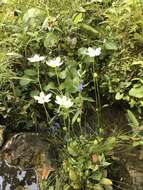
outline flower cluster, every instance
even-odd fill
[[[62,107],[67,109],[71,107],[72,107],[73,103],[70,98],[69,98],[65,96],[56,96],[56,98],[55,102]],[[47,103],[51,101],[51,99],[50,99],[52,95],[51,93],[46,95],[45,96],[44,92],[40,92],[40,95],[38,96],[34,96],[34,99],[38,101],[39,104],[42,104]]]
[[[60,57],[58,57],[53,59],[52,59],[48,61],[46,61],[46,64],[51,67],[56,68],[54,67],[58,67],[64,63],[62,62]],[[32,57],[28,58],[28,62],[29,60],[31,63],[43,61],[47,58],[44,56],[40,56],[37,54],[36,54]]]
[[[55,103],[56,103],[62,107],[67,109],[73,106],[73,103],[70,98],[67,97],[63,95],[64,96],[56,96],[56,98]],[[50,99],[52,95],[51,93],[46,95],[45,96],[44,92],[40,92],[40,95],[38,96],[34,96],[34,99],[38,101],[39,104],[42,104],[47,103],[51,101],[51,99]],[[46,61],[46,64],[51,67],[53,68],[58,67],[64,63],[62,62],[60,57],[57,57],[48,61]],[[99,56],[101,53],[101,49],[100,47],[95,49],[94,49],[90,47],[87,50],[86,55],[90,56],[91,57]],[[33,62],[31,63],[43,61],[47,58],[45,56],[41,56],[37,54],[36,53],[33,57],[29,58],[28,57],[28,61]],[[83,85],[81,84],[80,83],[79,91],[81,92],[83,89]]]
[[[101,48],[100,47],[95,49],[94,49],[90,47],[87,49],[86,55],[90,56],[91,57],[99,56],[101,53]]]
[[[55,68],[53,67],[58,67],[63,64],[63,60],[62,62],[61,59],[59,56],[55,58],[48,61],[46,61],[46,64],[49,66]],[[101,49],[100,47],[95,49],[90,47],[89,47],[86,52],[85,54],[91,57],[95,57],[100,55],[101,53]],[[40,56],[37,54],[36,54],[32,57],[27,59],[31,62],[38,62],[43,61],[47,58],[44,56]]]

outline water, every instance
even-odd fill
[[[24,189],[29,190],[39,190],[38,181],[37,175],[34,169],[29,169],[23,170],[20,168],[15,167],[10,165],[4,160],[2,161],[0,161],[0,190],[20,190]]]

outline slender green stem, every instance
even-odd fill
[[[81,103],[80,110],[80,120],[79,125],[81,133],[82,135],[82,127],[81,123],[82,111],[83,104],[82,97],[81,93],[79,93]]]
[[[63,95],[62,89],[61,91],[60,89],[60,85],[59,74],[57,68],[55,68],[56,75],[59,88],[61,94]]]
[[[101,107],[100,102],[100,97],[98,85],[97,77],[94,76],[94,75],[96,72],[95,71],[95,67],[93,62],[93,77],[94,86],[96,101],[96,107],[97,113],[96,111],[97,115],[98,129],[100,128],[101,114],[101,113],[100,107],[101,109],[100,105]]]
[[[67,130],[69,136],[70,134],[70,119],[68,114],[67,119]]]
[[[40,80],[40,74],[39,67],[39,63],[37,63],[37,77],[39,85],[41,91],[43,91],[42,86]]]
[[[96,84],[97,90],[98,102],[98,106],[99,114],[100,116],[99,115],[100,121],[100,125],[101,123],[101,104],[100,97],[99,86],[97,78],[96,79]]]
[[[46,108],[46,106],[44,102],[43,106],[46,114],[47,122],[50,128],[51,125],[50,122],[51,119]]]
[[[59,88],[60,94],[63,95],[63,93],[61,89],[60,90],[60,85],[59,74],[57,68],[55,68],[56,75]],[[64,126],[67,130],[68,135],[69,133],[69,126],[68,128],[66,124],[66,120],[64,114],[65,113],[61,113],[63,114],[63,118]]]
[[[40,67],[38,62],[37,67],[37,77],[39,85],[41,92],[43,91],[42,86],[40,80],[40,72],[39,67]],[[50,120],[51,120],[47,110],[46,107],[45,103],[43,103],[43,106],[45,111],[47,122],[47,123],[49,126],[50,128]]]

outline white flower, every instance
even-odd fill
[[[89,46],[87,53],[85,53],[91,57],[99,56],[101,53],[101,48],[100,47],[96,49],[94,49],[90,47]]]
[[[53,95],[51,93],[47,95],[44,94],[44,92],[40,92],[40,96],[34,96],[34,99],[38,101],[39,104],[44,104],[46,102],[50,102],[51,101],[50,97]]]
[[[61,96],[56,96],[56,101],[54,101],[62,107],[66,108],[70,108],[73,104],[74,103],[70,100],[72,99],[70,99],[65,96],[59,97]]]
[[[63,62],[62,62],[60,57],[57,57],[57,58],[50,60],[47,62],[46,61],[47,66],[48,64],[49,66],[55,68],[53,67],[57,67],[63,64]]]
[[[31,62],[39,62],[45,60],[45,56],[40,56],[37,54],[36,54],[32,57],[27,59]]]

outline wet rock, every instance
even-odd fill
[[[1,125],[0,126],[0,147],[3,145],[4,141],[4,134],[6,127],[7,126]]]
[[[32,190],[39,190],[38,180],[37,175],[35,171],[36,170],[31,169],[23,170],[20,168],[13,166],[9,165],[5,160],[1,161],[0,162],[0,190],[27,190],[25,189]]]
[[[139,147],[138,149],[137,147],[131,150],[124,149],[122,153],[117,153],[118,161],[115,161],[113,165],[112,164],[111,172],[110,170],[111,174],[110,177],[113,179],[115,187],[115,189],[120,189],[139,190],[143,190],[143,147]]]
[[[49,140],[46,135],[42,135],[37,133],[20,133],[11,137],[5,144],[0,152],[0,155],[1,159],[6,160],[11,165],[18,166],[24,169],[34,168],[37,172],[39,179],[42,179],[47,178],[50,172],[55,170],[56,168],[57,155],[55,149],[54,145]]]
[[[138,148],[140,149],[136,148],[130,153],[132,154],[128,156],[125,163],[125,166],[129,174],[130,178],[130,179],[132,186],[131,190],[143,190],[143,156],[142,158],[143,152],[143,147]]]

